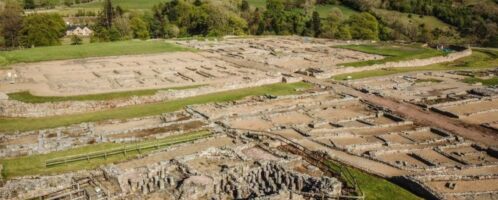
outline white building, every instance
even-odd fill
[[[66,33],[67,36],[74,36],[72,35],[81,36],[91,36],[93,33],[93,31],[87,27],[82,28],[78,26],[74,27],[72,27],[67,30]]]

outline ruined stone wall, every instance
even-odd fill
[[[226,83],[222,85],[213,85],[197,88],[181,90],[176,90],[160,91],[152,96],[131,97],[131,98],[102,101],[71,101],[48,103],[33,104],[12,100],[0,100],[0,117],[42,117],[80,113],[97,111],[133,105],[153,103],[169,100],[196,96],[206,94],[252,87],[255,87],[282,82],[282,76],[276,76],[278,77],[267,78],[258,80],[254,80],[237,83]]]
[[[429,58],[423,59],[416,59],[407,61],[391,62],[362,67],[344,67],[334,70],[331,75],[332,76],[343,74],[363,71],[374,70],[385,68],[402,67],[417,67],[430,65],[439,63],[455,61],[456,60],[468,56],[472,54],[472,49],[467,49],[462,51],[449,54],[450,55]]]

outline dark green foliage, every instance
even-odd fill
[[[24,0],[24,9],[33,9],[35,8],[35,4],[34,0]]]
[[[246,0],[242,0],[241,7],[241,11],[245,12],[249,10],[250,9],[249,2]]]
[[[18,2],[13,0],[7,0],[5,6],[2,11],[0,7],[0,32],[3,37],[5,47],[14,47],[19,45],[19,38],[18,34],[22,27],[22,9]]]
[[[316,37],[320,35],[321,33],[321,21],[320,16],[317,11],[314,11],[312,17],[312,24],[313,30],[315,34]]]
[[[132,34],[134,38],[138,38],[144,40],[150,38],[149,33],[147,25],[140,17],[136,16],[132,18],[130,22],[130,26],[132,31]]]
[[[71,38],[71,45],[81,45],[83,41],[82,40],[79,36],[73,35]]]
[[[372,15],[369,13],[363,12],[365,13],[356,14],[351,16],[349,20],[350,28],[351,35],[353,39],[372,40],[378,40],[379,38],[379,33],[378,22],[376,18]]]
[[[109,29],[112,27],[112,22],[114,18],[114,8],[112,5],[112,1],[110,0],[106,0],[104,5],[104,9],[101,18],[101,25],[105,26],[108,30]]]
[[[60,38],[64,36],[65,30],[66,30],[65,23],[61,16],[57,14],[34,14],[26,16],[23,20],[22,27],[19,33],[20,37],[21,45],[25,47],[43,46],[60,45]]]

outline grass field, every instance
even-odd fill
[[[342,11],[343,15],[346,19],[348,18],[352,15],[356,13],[358,13],[358,11],[353,10],[353,9],[343,5],[319,5],[315,8],[322,18],[325,18],[329,16],[329,12],[334,8],[337,8]]]
[[[379,76],[383,76],[401,73],[404,73],[418,71],[430,71],[453,70],[475,70],[493,68],[498,66],[498,51],[490,50],[486,50],[481,49],[477,50],[474,50],[472,55],[464,58],[459,59],[453,62],[443,63],[420,67],[413,67],[393,68],[374,70],[352,73],[339,75],[332,78],[338,80],[346,80],[349,75],[353,79],[359,79]]]
[[[169,1],[167,0],[113,0],[113,5],[118,5],[123,8],[126,9],[151,9],[153,6],[163,2]],[[74,5],[73,7],[78,8],[102,8],[103,6],[103,0],[94,0],[93,2],[81,4]]]
[[[10,51],[4,51],[0,52],[0,69],[7,68],[9,64],[34,62],[54,60],[75,59],[79,58],[96,57],[107,56],[128,55],[145,54],[166,52],[185,51],[192,51],[194,50],[160,40],[146,41],[130,40],[132,41],[125,41],[105,43],[95,43],[73,46],[73,45],[42,47]]]
[[[188,105],[216,102],[224,102],[236,100],[249,96],[269,94],[274,95],[283,95],[294,94],[298,88],[307,88],[311,85],[301,82],[288,84],[281,83],[256,87],[209,94],[187,98],[150,104],[137,105],[113,109],[111,110],[88,113],[50,117],[38,118],[6,118],[0,119],[0,132],[8,132],[12,133],[16,131],[23,131],[50,128],[86,122],[98,121],[112,119],[123,119],[161,114],[162,113],[176,111]]]
[[[0,161],[3,166],[2,175],[5,178],[10,178],[18,176],[37,175],[46,175],[95,168],[101,165],[122,161],[134,158],[140,153],[137,151],[131,151],[126,153],[126,155],[122,154],[109,156],[106,158],[97,158],[86,161],[80,161],[63,165],[51,167],[45,167],[45,162],[50,159],[92,153],[112,149],[123,148],[125,144],[113,143],[101,143],[67,150],[54,152],[46,154],[36,155],[5,159]],[[126,144],[127,146],[141,145],[145,145],[149,143],[158,143],[171,144],[191,141],[209,136],[211,133],[207,131],[202,131],[200,132],[195,132],[172,136],[161,139],[141,142],[131,143]],[[141,151],[142,154],[152,151],[151,149]]]
[[[355,168],[350,167],[334,161],[326,161],[327,165],[329,166],[331,170],[341,175],[343,181],[350,186],[353,186],[356,182],[356,186],[359,187],[364,196],[366,200],[381,200],[388,199],[411,200],[415,200],[420,198],[401,187],[386,180],[369,174]]]
[[[50,102],[73,101],[78,101],[101,100],[107,100],[127,98],[135,96],[150,96],[155,94],[159,91],[164,90],[181,90],[195,88],[203,86],[204,85],[192,85],[194,86],[177,87],[157,89],[140,90],[132,91],[119,92],[96,94],[87,95],[69,96],[35,96],[28,92],[27,91],[7,94],[11,100],[15,100],[27,103],[43,103]]]
[[[451,25],[445,23],[437,18],[433,16],[420,16],[416,14],[404,13],[396,11],[391,10],[379,9],[373,9],[373,11],[376,15],[380,17],[382,21],[388,24],[392,24],[396,22],[395,21],[410,25],[417,27],[423,24],[430,30],[437,28],[444,30],[448,30],[453,29]]]
[[[497,86],[498,84],[498,77],[488,78],[490,79],[484,79],[472,77],[468,77],[470,78],[467,78],[463,81],[470,84],[481,83],[486,86]]]
[[[417,200],[422,199],[417,196],[404,189],[399,186],[384,179],[380,178],[374,176],[353,168],[349,168],[349,170],[357,182],[365,196],[365,200],[382,200],[389,199],[396,200],[394,199],[403,200]]]
[[[422,47],[419,45],[402,45],[388,44],[380,43],[382,44],[360,45],[349,45],[333,46],[336,48],[348,49],[365,53],[374,54],[385,56],[385,58],[380,60],[372,60],[356,62],[343,64],[343,66],[360,67],[372,65],[377,64],[381,64],[389,62],[394,62],[407,60],[428,58],[431,57],[444,55],[444,52],[440,51],[430,48]]]

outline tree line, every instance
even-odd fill
[[[156,5],[148,13],[124,12],[120,7],[113,7],[111,0],[106,0],[103,11],[99,16],[96,24],[93,28],[95,33],[91,41],[112,41],[133,38],[145,39],[152,38],[167,38],[200,36],[215,37],[227,35],[296,35],[345,39],[356,39],[379,40],[379,24],[376,18],[368,12],[355,14],[349,18],[345,17],[340,9],[333,9],[328,16],[322,17],[315,9],[316,2],[308,0],[267,0],[265,9],[251,8],[247,0],[226,0],[222,1],[210,0],[174,0]],[[328,0],[321,3],[330,3]]]
[[[382,40],[403,40],[434,43],[448,42],[450,38],[459,38],[459,33],[437,28],[432,31],[423,25],[415,27],[410,27],[396,19],[390,21],[376,15],[372,8],[379,8],[419,14],[420,18],[425,15],[433,15],[458,28],[467,40],[472,42],[491,45],[498,43],[496,21],[497,15],[493,15],[491,10],[477,12],[475,8],[458,7],[450,4],[451,0],[382,0],[378,1],[362,0],[267,0],[264,9],[250,7],[248,0],[173,0],[155,5],[151,10],[142,12],[123,9],[113,4],[112,0],[105,0],[101,12],[91,14],[97,18],[90,28],[95,32],[91,38],[91,42],[103,42],[132,39],[169,38],[198,36],[217,37],[227,35],[296,35],[339,39]],[[25,47],[55,45],[61,44],[59,38],[63,37],[66,28],[61,16],[57,14],[34,14],[24,15],[22,6],[15,0],[7,0],[0,14],[0,46],[7,47]],[[343,4],[360,11],[348,17],[339,9],[334,7],[325,16],[321,16],[316,10],[315,5]],[[79,44],[81,40],[75,39]]]
[[[0,47],[6,47],[10,48],[15,47],[50,46],[60,44],[60,38],[65,35],[66,25],[62,17],[57,14],[36,14],[24,15],[23,9],[17,1],[11,0],[7,0],[0,11]]]

